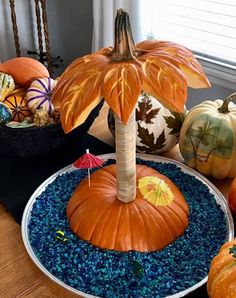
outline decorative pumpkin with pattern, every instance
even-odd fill
[[[113,249],[120,251],[127,251],[131,250],[140,251],[152,251],[159,250],[175,240],[174,239],[182,235],[188,225],[188,206],[182,194],[174,183],[165,176],[159,173],[153,169],[143,165],[137,165],[137,185],[140,178],[147,176],[153,176],[162,179],[169,187],[174,196],[174,198],[170,205],[164,206],[156,206],[152,204],[145,199],[138,189],[136,199],[128,204],[117,200],[116,185],[116,165],[110,165],[93,173],[90,179],[91,187],[88,191],[88,182],[87,178],[81,182],[75,191],[70,200],[67,207],[67,215],[73,232],[83,239],[89,241],[94,245],[102,248]]]
[[[211,264],[209,273],[208,278],[207,286],[208,294],[210,298],[235,298],[236,296],[236,239],[225,243],[221,248],[217,256],[214,257]]]
[[[0,125],[2,125],[6,124],[12,120],[12,113],[8,106],[1,102],[0,103]]]
[[[0,72],[0,101],[3,101],[6,96],[14,90],[15,86],[14,80],[13,80],[12,76],[4,73]]]
[[[136,143],[135,112],[134,108],[142,90],[155,97],[167,107],[179,112],[183,112],[187,96],[187,85],[196,88],[209,87],[210,85],[200,65],[191,52],[182,46],[170,42],[150,40],[134,45],[128,13],[120,8],[117,12],[115,23],[115,48],[106,48],[75,60],[65,71],[60,78],[54,91],[52,99],[56,110],[60,110],[61,121],[63,129],[67,133],[84,122],[94,107],[104,98],[115,114],[116,138],[116,172],[111,175],[104,171],[95,172],[95,179],[91,183],[92,187],[88,190],[88,184],[81,182],[77,191],[81,188],[83,203],[76,208],[76,201],[72,206],[72,211],[68,208],[68,217],[76,209],[70,221],[73,230],[77,231],[78,235],[84,239],[88,237],[92,243],[112,248],[116,237],[111,233],[118,234],[111,227],[123,226],[124,232],[119,239],[119,246],[125,250],[129,250],[131,246],[138,250],[150,250],[160,248],[167,244],[183,232],[187,225],[182,208],[176,207],[176,212],[172,212],[171,208],[165,208],[166,214],[165,218],[167,227],[177,215],[178,223],[172,225],[176,233],[169,232],[167,237],[164,231],[156,232],[157,226],[150,216],[149,220],[150,232],[160,244],[149,241],[142,231],[146,225],[144,221],[137,220],[140,216],[140,207],[136,206],[137,197],[139,193],[137,189],[135,148]],[[135,228],[130,229],[122,222],[126,216],[131,216],[136,230],[143,235],[148,244],[135,243],[130,246],[126,241],[130,241]],[[104,210],[102,207],[108,204],[110,195],[112,197],[106,219],[92,233],[92,228],[96,226],[98,217],[102,220]],[[123,206],[120,211],[127,211],[120,216],[115,216],[118,206]],[[93,216],[88,212],[92,211],[89,204],[93,205]],[[97,196],[101,196],[101,200],[98,204]],[[129,212],[129,205],[135,207]],[[79,225],[82,218],[85,224]],[[137,230],[136,222],[140,223]],[[108,187],[104,189],[105,182]],[[83,201],[83,196],[88,198]],[[94,242],[93,237],[98,240]],[[97,238],[101,237],[101,241]]]
[[[180,134],[180,151],[187,164],[205,175],[210,175],[219,179],[227,177],[231,178],[236,176],[236,105],[231,101],[236,98],[236,92],[224,100],[218,99],[214,101],[205,101],[194,107],[189,111],[183,123]]]
[[[54,88],[57,82],[49,77],[46,78],[43,78],[34,80],[31,85],[27,92],[26,96],[28,104],[29,107],[33,114],[34,112],[42,107],[50,116],[54,113],[54,107],[51,100],[52,93]]]
[[[17,88],[6,97],[3,102],[9,107],[12,112],[13,117],[12,120],[12,121],[21,122],[27,117],[33,116],[28,106],[28,105],[25,95],[26,97],[26,90],[22,88]]]
[[[179,134],[186,112],[183,113],[173,112],[166,108],[159,102],[151,96],[144,93],[138,97],[139,98],[135,108],[136,110],[136,127],[137,131],[136,140],[136,151],[142,153],[154,154],[158,154],[170,150],[174,145],[178,143]],[[114,114],[110,108],[108,116],[108,126],[113,136],[115,135],[115,123]]]
[[[11,75],[16,83],[25,88],[28,88],[33,80],[40,78],[48,77],[49,73],[47,69],[43,64],[36,60],[28,57],[18,57],[5,61],[4,63],[0,64],[0,71],[5,73]]]

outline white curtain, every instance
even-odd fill
[[[140,4],[140,0],[93,0],[93,40],[92,51],[96,51],[103,47],[113,46],[114,28],[114,21],[116,13],[116,10],[122,8],[129,12],[132,29],[134,40],[136,42],[142,41],[140,21],[141,23],[140,8],[139,10]]]

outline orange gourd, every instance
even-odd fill
[[[102,248],[113,249],[120,251],[136,250],[137,251],[153,251],[161,249],[173,241],[184,232],[188,224],[188,207],[183,196],[175,184],[172,183],[166,176],[162,175],[153,169],[143,165],[137,165],[137,182],[141,177],[150,176],[158,177],[165,181],[174,195],[172,203],[168,206],[156,206],[148,202],[138,189],[135,201],[127,204],[118,200],[116,190],[116,165],[111,165],[97,171],[91,175],[91,186],[88,191],[88,180],[86,179],[80,183],[69,202],[67,208],[67,214],[72,230],[81,238],[90,242],[94,245]]]
[[[5,73],[11,75],[16,83],[26,88],[28,88],[33,80],[40,78],[49,77],[49,73],[47,69],[43,64],[36,60],[28,57],[18,57],[5,61],[4,63],[0,64],[0,71]]]
[[[220,250],[217,256],[215,256],[211,264],[209,273],[207,286],[208,294],[210,298],[236,298],[236,239],[228,242],[223,245]]]
[[[26,90],[22,88],[17,88],[11,92],[4,100],[3,103],[7,105],[10,109],[12,113],[13,117],[12,116],[12,121],[21,122],[27,117],[33,116],[32,115],[32,113],[29,108],[28,105],[26,97]]]

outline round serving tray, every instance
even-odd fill
[[[72,164],[63,168],[55,173],[42,183],[35,191],[30,198],[26,206],[23,214],[21,230],[22,234],[23,241],[26,249],[29,255],[33,261],[43,273],[56,283],[72,292],[77,294],[83,297],[97,297],[80,291],[63,282],[48,271],[36,256],[29,240],[28,224],[30,220],[31,216],[31,212],[34,204],[38,196],[45,190],[47,186],[55,180],[58,175],[75,170],[75,168]],[[209,191],[214,197],[216,201],[220,206],[225,215],[227,226],[228,231],[227,236],[227,240],[232,240],[234,237],[234,224],[233,219],[225,198],[219,190],[207,179],[196,171],[182,163],[171,159],[159,156],[150,155],[146,154],[137,154],[137,157],[141,158],[145,160],[164,163],[171,163],[177,165],[184,172],[190,175],[195,177],[208,187]],[[199,282],[185,290],[175,294],[166,297],[170,298],[174,298],[183,297],[200,287],[207,282],[207,276]],[[104,160],[107,160],[111,158],[115,160],[115,154],[106,154],[98,156]]]

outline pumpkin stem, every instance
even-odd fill
[[[236,92],[232,94],[227,97],[224,101],[221,107],[219,108],[218,109],[219,112],[222,113],[226,114],[230,112],[228,106],[231,101],[236,99]]]
[[[122,9],[118,9],[115,21],[115,43],[114,48],[112,52],[112,61],[117,62],[134,60],[135,58],[135,45],[132,34],[130,22],[128,13]]]

